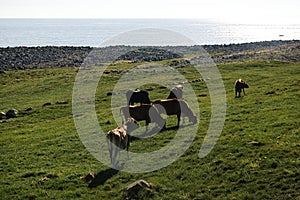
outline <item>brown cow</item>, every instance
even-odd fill
[[[174,99],[168,99],[166,100],[159,100],[154,102],[154,106],[158,108],[159,113],[162,113],[167,112],[164,114],[171,115],[177,115],[177,119],[178,123],[177,122],[177,127],[179,127],[181,115],[186,116],[190,119],[188,120],[194,124],[197,123],[197,119],[188,105],[184,100]]]
[[[249,85],[241,79],[237,79],[239,80],[236,80],[235,85],[235,97],[241,97],[241,93],[243,90],[244,96],[245,94],[244,88],[249,88]]]
[[[144,104],[136,106],[131,106],[121,107],[120,109],[120,113],[124,113],[123,114],[125,118],[131,117],[138,121],[146,121],[146,130],[147,132],[149,123],[154,122],[160,127],[164,127],[165,121],[160,115],[158,112],[158,110],[150,104]]]
[[[115,129],[108,132],[106,136],[107,138],[108,147],[110,155],[111,161],[112,166],[114,167],[120,157],[120,150],[122,150],[126,149],[127,153],[127,159],[128,157],[128,152],[130,144],[130,137],[129,133],[138,128],[137,121],[132,118],[128,118],[128,119],[125,124],[122,125]]]

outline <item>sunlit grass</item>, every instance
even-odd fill
[[[296,199],[300,197],[299,179],[300,153],[299,106],[300,64],[271,61],[251,61],[244,63],[223,64],[218,66],[223,78],[227,96],[227,113],[224,129],[216,145],[210,154],[202,159],[198,158],[199,149],[208,128],[210,116],[210,97],[204,82],[191,83],[198,99],[200,112],[200,123],[196,137],[183,156],[169,166],[150,173],[136,174],[121,172],[117,173],[95,188],[90,188],[80,177],[91,171],[101,174],[110,168],[96,160],[85,148],[77,134],[72,115],[72,91],[77,69],[73,68],[64,68],[10,71],[0,74],[0,112],[13,108],[20,110],[18,118],[0,120],[1,147],[0,174],[0,196],[4,199],[122,199],[122,188],[139,179],[145,179],[156,187],[152,190],[139,195],[141,199]],[[110,107],[111,96],[107,96],[121,75],[107,74],[103,79],[95,96],[97,115],[100,124],[106,131],[116,127]],[[165,146],[174,137],[176,130],[170,129],[149,138],[132,141],[132,152],[150,152]],[[251,86],[246,91],[246,96],[234,98],[234,81],[239,78],[243,79]],[[146,85],[144,89],[152,86],[153,90],[149,92],[151,99],[159,99],[168,96],[168,90],[161,88],[156,84]],[[200,78],[200,74],[194,73],[193,68],[187,67],[179,70],[189,80]],[[118,63],[110,69],[129,69],[131,64]],[[176,117],[168,117],[168,127],[176,126]],[[52,104],[48,106],[42,106],[48,102]],[[64,101],[68,104],[56,103]],[[30,112],[25,110],[31,106]]]

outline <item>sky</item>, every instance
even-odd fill
[[[182,18],[205,19],[213,19],[219,21],[231,23],[245,23],[296,24],[300,24],[300,11],[299,13],[300,4],[300,0],[210,0],[104,0],[85,0],[83,1],[69,0],[0,0],[0,18]]]

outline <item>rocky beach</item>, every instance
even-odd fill
[[[192,52],[200,51],[204,49],[208,52],[215,63],[224,63],[240,61],[255,60],[273,60],[293,62],[300,62],[300,40],[288,40],[286,41],[270,41],[238,44],[218,45],[189,46],[187,47],[178,46],[170,47],[159,47],[159,49],[164,49],[164,51],[156,51],[157,47],[141,47],[119,46],[100,48],[103,57],[104,57],[108,60],[116,59],[113,55],[123,55],[122,52],[131,52],[143,48],[148,51],[140,51],[137,61],[154,61],[175,58],[179,55],[170,53],[179,51],[183,52],[187,51]],[[14,47],[0,48],[0,71],[13,70],[18,70],[57,67],[79,67],[93,49],[93,47],[51,46],[43,46],[41,47]],[[136,52],[127,54],[119,59],[135,60]]]

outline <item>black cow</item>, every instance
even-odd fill
[[[148,92],[143,90],[135,89],[137,90],[130,90],[126,92],[127,101],[128,105],[134,105],[134,103],[148,104],[152,103],[150,101]]]
[[[245,96],[245,94],[244,88],[249,88],[249,85],[241,79],[237,80],[236,79],[235,86],[235,97],[240,97],[241,95],[242,90]]]
[[[182,99],[183,87],[180,85],[177,86],[173,88],[172,89],[170,92],[169,97],[168,95],[167,99]]]

